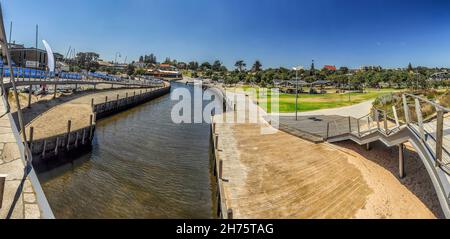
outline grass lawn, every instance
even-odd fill
[[[299,94],[299,100],[298,111],[301,112],[311,111],[324,109],[337,108],[351,105],[374,99],[380,96],[399,91],[394,89],[384,89],[380,90],[374,89],[368,89],[366,93],[349,93],[341,94],[335,93],[337,90],[327,90],[334,93],[310,95],[312,94]],[[279,101],[279,113],[288,113],[295,112],[295,94],[280,94]],[[269,91],[268,97],[259,99],[260,104],[267,112],[271,113],[271,95]],[[238,88],[228,88],[227,91],[242,91],[255,90],[259,93],[259,89],[245,86]],[[267,101],[267,105],[262,104]],[[254,99],[256,97],[252,94]],[[350,94],[350,100],[348,99]]]

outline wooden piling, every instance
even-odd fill
[[[59,137],[56,138],[56,143],[54,151],[55,155],[58,155],[59,143],[60,145],[59,141]]]
[[[93,136],[93,115],[90,115],[89,127],[90,127],[89,139],[92,140]]]
[[[45,158],[46,152],[47,141],[45,139],[43,145],[42,158]]]
[[[215,146],[216,150],[219,150],[219,135],[215,135]]]
[[[228,209],[227,214],[227,219],[233,219],[233,210],[232,209]]]
[[[70,150],[70,142],[71,136],[70,138],[71,134],[70,136],[71,130],[71,122],[72,124],[71,120],[68,120],[67,129],[67,139],[66,146],[67,150]]]
[[[75,148],[78,148],[79,132],[79,131],[76,132],[75,143]]]
[[[86,129],[86,128],[83,129],[82,140],[82,145],[85,145]]]
[[[7,175],[0,174],[0,208],[2,208],[3,200],[4,191],[6,182],[6,179]]]
[[[223,179],[223,160],[220,160],[219,163],[219,174],[218,172],[219,176],[219,179]]]

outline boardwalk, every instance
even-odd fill
[[[415,175],[415,181],[401,182],[390,169],[385,167],[386,156],[396,158],[397,152],[392,150],[386,155],[385,148],[381,147],[369,152],[369,155],[353,151],[346,146],[337,146],[326,144],[314,144],[286,133],[279,131],[275,134],[261,135],[261,126],[267,123],[263,121],[257,124],[217,124],[215,132],[219,135],[218,159],[223,161],[223,179],[221,183],[224,190],[224,200],[228,208],[232,208],[234,218],[429,218],[442,217],[436,197],[430,198],[424,195],[434,195],[433,187],[426,174],[420,173]],[[416,181],[426,185],[418,191],[413,190]],[[423,170],[423,166],[416,159],[417,170]]]

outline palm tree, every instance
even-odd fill
[[[238,72],[242,72],[245,67],[246,67],[246,63],[242,60],[238,60],[235,64],[235,67],[240,71]]]
[[[257,72],[261,71],[262,65],[260,61],[258,60],[256,60],[252,68],[252,71]]]

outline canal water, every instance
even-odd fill
[[[208,124],[174,124],[171,119],[171,108],[178,102],[171,101],[169,94],[140,106],[98,122],[92,150],[80,155],[76,155],[39,165],[37,169],[42,185],[56,218],[174,218],[178,219],[193,218],[215,218],[215,184],[212,178],[209,158],[210,128]],[[185,87],[193,91],[193,87],[175,83],[172,88]]]

